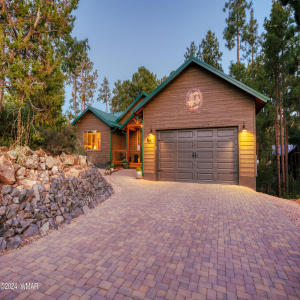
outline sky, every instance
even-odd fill
[[[140,66],[144,66],[151,72],[157,75],[158,79],[169,75],[171,71],[176,70],[184,61],[184,53],[193,40],[198,47],[208,30],[214,31],[220,45],[220,49],[223,53],[222,64],[224,72],[228,74],[230,61],[236,61],[236,48],[230,51],[225,46],[225,41],[223,37],[223,32],[226,25],[225,20],[229,13],[223,11],[226,0],[112,0],[80,0],[78,9],[74,13],[76,20],[72,35],[80,39],[88,38],[90,47],[89,56],[98,74],[98,89],[106,76],[109,82],[111,91],[114,87],[114,81],[131,79]],[[272,0],[253,0],[254,16],[258,21],[260,34],[263,30],[263,24],[265,17],[269,18],[272,4]],[[71,88],[66,85],[66,95],[65,104],[63,108],[64,112],[67,110],[71,96]],[[95,101],[92,106],[105,111],[105,104],[96,101],[98,91],[94,96]]]

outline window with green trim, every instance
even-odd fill
[[[101,132],[97,131],[84,131],[84,146],[85,150],[101,150]]]

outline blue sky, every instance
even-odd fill
[[[105,0],[81,0],[78,8],[75,12],[76,19],[73,35],[80,39],[88,38],[91,49],[89,55],[94,64],[94,68],[98,70],[98,89],[105,75],[108,79],[112,91],[115,81],[130,79],[140,66],[144,66],[160,78],[169,75],[171,71],[177,69],[184,61],[184,53],[192,41],[199,45],[209,29],[215,33],[220,43],[220,49],[223,53],[222,61],[223,71],[227,73],[231,61],[236,61],[236,49],[229,51],[225,46],[225,41],[223,37],[223,31],[225,27],[225,20],[228,14],[223,11],[225,1],[217,0]],[[258,21],[260,34],[263,30],[264,17],[269,17],[273,0],[253,0],[254,16]],[[66,87],[66,102],[63,108],[66,112],[71,94],[71,87]],[[100,109],[105,110],[105,105],[95,101],[93,106]],[[98,91],[93,97],[96,101]]]

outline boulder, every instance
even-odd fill
[[[72,155],[67,155],[64,153],[60,155],[60,159],[61,161],[64,165],[68,165],[71,166],[75,164],[75,157]]]
[[[42,170],[46,170],[46,166],[45,162],[41,162],[40,165],[40,166]]]
[[[1,155],[0,158],[0,162],[8,161],[7,157],[5,155]]]
[[[17,248],[22,244],[23,240],[21,236],[19,235],[17,235],[8,239],[7,246],[6,245],[7,250],[12,250]]]
[[[5,232],[3,236],[4,238],[8,238],[13,236],[15,234],[14,229],[11,228]]]
[[[0,182],[4,183],[5,184],[11,184],[15,183],[16,179],[15,174],[14,165],[12,162],[8,161],[3,161],[5,162],[0,162]]]
[[[45,165],[47,169],[52,169],[53,166],[58,164],[58,162],[54,157],[50,156],[49,156],[46,158]]]
[[[18,156],[17,153],[17,151],[13,150],[11,150],[7,152],[7,154],[11,160],[16,160]]]
[[[35,154],[28,156],[23,160],[23,164],[26,168],[33,169],[38,169],[39,163],[39,156]]]
[[[38,202],[40,199],[39,186],[36,184],[32,186],[34,187],[33,188],[35,198]]]
[[[33,224],[29,224],[31,225],[24,231],[23,235],[26,237],[30,237],[35,236],[39,234],[39,231],[37,226]]]
[[[64,221],[64,217],[61,216],[57,216],[55,220],[56,223],[59,224],[63,223]]]
[[[85,215],[86,214],[90,212],[90,210],[88,206],[83,206],[82,209]]]
[[[0,208],[0,216],[2,216],[6,214],[6,207],[2,206]]]
[[[11,185],[6,185],[5,187],[4,185],[1,191],[2,196],[3,195],[10,194],[11,193],[13,189]]]
[[[17,171],[16,172],[17,177],[24,176],[26,175],[26,168],[24,167],[22,167]]]
[[[77,179],[80,175],[81,171],[73,167],[74,168],[70,168],[65,174],[66,176],[70,175],[76,177]]]
[[[21,181],[20,179],[20,184],[22,184],[25,188],[30,189],[36,184],[37,184],[37,181],[29,179],[22,179]]]
[[[49,222],[47,222],[40,228],[40,232],[42,233],[46,233],[48,230],[49,232],[50,226]]]
[[[87,157],[82,155],[79,155],[79,164],[83,166],[85,166],[87,163]]]
[[[0,237],[0,253],[5,249],[7,244],[4,237]]]

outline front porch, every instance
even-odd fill
[[[119,149],[114,149],[112,152],[112,163],[118,166],[123,166],[123,159],[127,159],[130,168],[142,167],[142,122],[134,117],[123,129],[123,133],[126,132],[126,135],[123,135],[123,139],[125,138],[126,140],[126,149],[121,150]],[[122,145],[125,144],[123,140]]]

